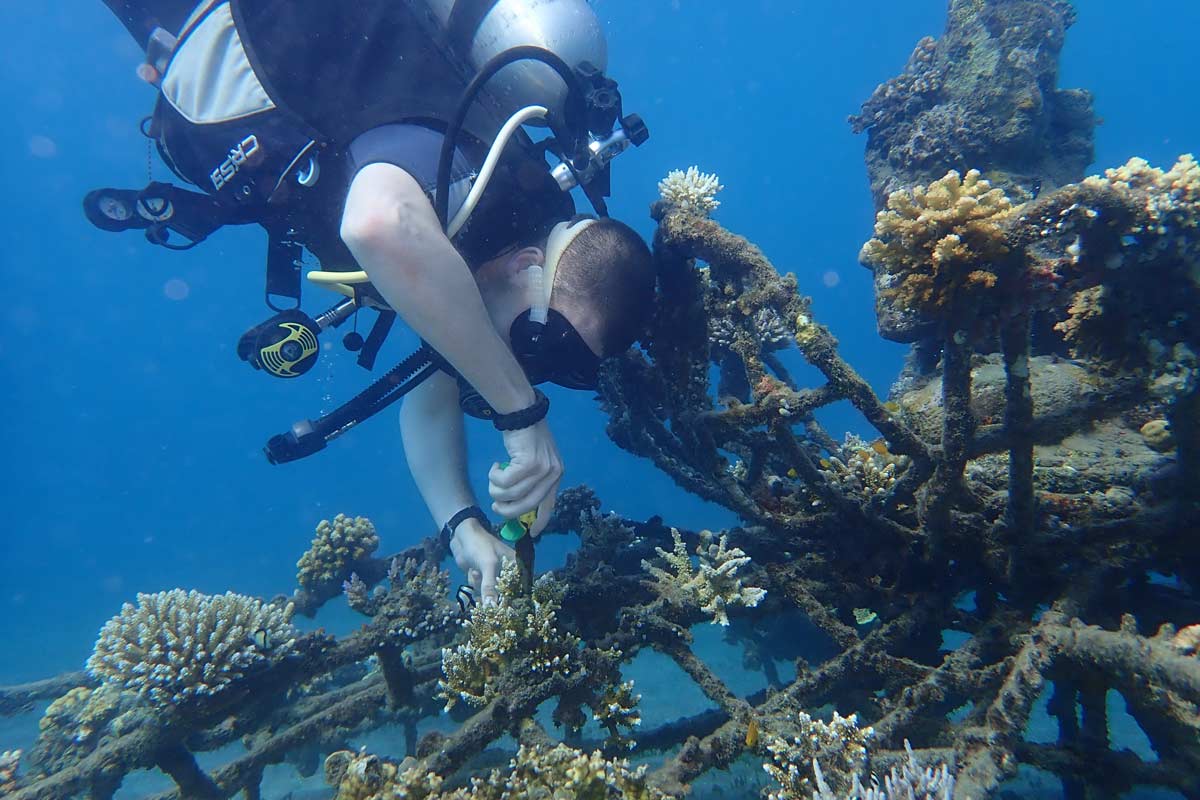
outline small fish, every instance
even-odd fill
[[[786,473],[787,477],[794,479],[798,477],[798,473],[795,468],[789,468]]]
[[[459,586],[456,592],[456,600],[459,606],[461,615],[465,616],[469,613],[470,609],[474,608],[477,604],[473,588],[470,585],[464,584]]]
[[[819,461],[820,466],[824,469],[828,469],[832,468],[832,463],[828,459],[822,458]]]
[[[265,653],[270,651],[272,647],[271,637],[269,632],[264,628],[259,628],[251,635],[251,640],[256,647],[261,651]]]
[[[760,731],[758,723],[755,719],[751,719],[748,724],[744,740],[746,747],[753,748],[758,745],[760,737]]]
[[[874,441],[871,445],[872,449],[878,454],[884,456],[891,455],[883,438]]]

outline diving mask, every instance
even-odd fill
[[[593,218],[579,217],[556,224],[548,237],[544,267],[530,267],[530,308],[515,319],[510,329],[510,339],[514,354],[532,384],[548,381],[569,389],[595,389],[600,357],[590,348],[576,329],[562,314],[548,307],[559,262],[563,254],[582,232],[598,221]]]

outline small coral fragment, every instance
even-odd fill
[[[15,790],[17,774],[22,754],[21,749],[0,751],[0,796]]]
[[[878,502],[885,498],[911,462],[907,456],[892,454],[881,440],[870,444],[854,434],[848,434],[839,453],[821,461],[821,472],[833,483],[837,485],[847,494],[860,497],[869,502]]]
[[[673,170],[657,184],[662,201],[669,206],[684,213],[706,217],[721,204],[714,197],[723,188],[716,174],[700,172],[696,166],[691,166],[685,171]]]
[[[300,586],[307,589],[315,589],[331,583],[335,584],[348,579],[354,563],[370,556],[378,547],[379,539],[374,525],[366,517],[351,518],[339,513],[333,521],[323,520],[318,524],[309,550],[305,552],[297,563],[297,581]]]
[[[290,623],[294,605],[282,607],[231,592],[214,596],[176,589],[152,594],[138,594],[136,606],[127,603],[102,629],[86,666],[91,674],[105,682],[137,693],[159,705],[177,704],[194,697],[214,694],[244,675],[252,665],[288,652],[294,644],[296,632]]]
[[[675,605],[697,607],[711,618],[712,622],[725,626],[729,624],[726,608],[733,606],[756,607],[766,594],[766,589],[745,586],[736,573],[751,560],[740,548],[727,548],[727,535],[722,534],[717,540],[711,531],[702,531],[696,552],[699,557],[698,569],[693,564],[678,530],[672,529],[674,544],[671,553],[656,547],[657,554],[667,562],[667,570],[643,560],[642,566],[653,577],[649,583],[656,593]]]
[[[39,722],[39,733],[36,744],[29,756],[29,761],[41,774],[51,774],[94,751],[109,725],[123,711],[130,707],[135,695],[124,692],[118,685],[104,683],[94,689],[83,686],[73,688],[50,703]]]
[[[328,756],[324,764],[325,781],[336,788],[335,800],[401,800],[430,800],[437,797],[442,784],[442,778],[436,774],[413,767],[399,765],[371,754],[346,751],[337,751]]]

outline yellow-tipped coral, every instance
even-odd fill
[[[439,693],[446,701],[447,711],[461,700],[472,706],[483,706],[496,696],[498,678],[510,663],[517,658],[530,658],[528,669],[532,672],[571,674],[578,668],[576,657],[581,643],[579,638],[558,628],[556,623],[563,590],[550,576],[544,576],[534,583],[531,597],[520,597],[520,573],[516,564],[510,561],[505,564],[498,578],[499,599],[496,603],[475,605],[464,625],[465,641],[442,651],[443,678],[439,682]]]
[[[318,524],[310,548],[297,563],[297,581],[300,586],[307,589],[313,589],[333,583],[339,584],[349,578],[355,563],[370,556],[378,547],[379,540],[375,527],[369,519],[360,516],[352,518],[339,513],[332,521],[323,520]]]
[[[1014,209],[1004,191],[992,187],[975,169],[962,176],[955,170],[928,185],[891,193],[886,209],[877,215],[873,237],[861,249],[860,262],[883,274],[881,298],[930,321],[944,318],[952,309],[963,309],[986,298],[998,279],[992,264],[1007,253],[1001,223]]]

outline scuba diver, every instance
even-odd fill
[[[649,136],[639,117],[623,112],[617,83],[605,75],[606,46],[599,22],[585,0],[365,0],[356,3],[292,0],[105,0],[147,54],[137,74],[159,89],[156,107],[141,126],[171,170],[199,192],[153,181],[143,189],[97,189],[83,202],[90,221],[107,231],[142,230],[150,242],[175,250],[193,247],[225,224],[258,224],[268,231],[266,297],[275,315],[243,336],[237,353],[254,367],[281,378],[302,375],[317,360],[321,332],[369,310],[377,315],[368,337],[348,333],[343,342],[368,370],[397,315],[421,337],[422,347],[338,410],[272,438],[265,450],[273,464],[307,456],[402,396],[401,433],[408,464],[425,502],[477,594],[491,600],[500,563],[513,549],[492,534],[467,482],[463,412],[487,419],[501,432],[508,459],[488,472],[492,509],[536,536],[550,519],[563,466],[546,418],[549,402],[536,385],[547,381],[572,389],[595,389],[602,358],[623,352],[641,335],[653,304],[655,278],[649,248],[631,228],[607,216],[611,159]],[[337,304],[313,318],[299,310],[303,247],[322,264],[306,277],[339,295]],[[577,215],[569,190],[579,187],[597,215]],[[548,133],[535,142],[526,125]]]

